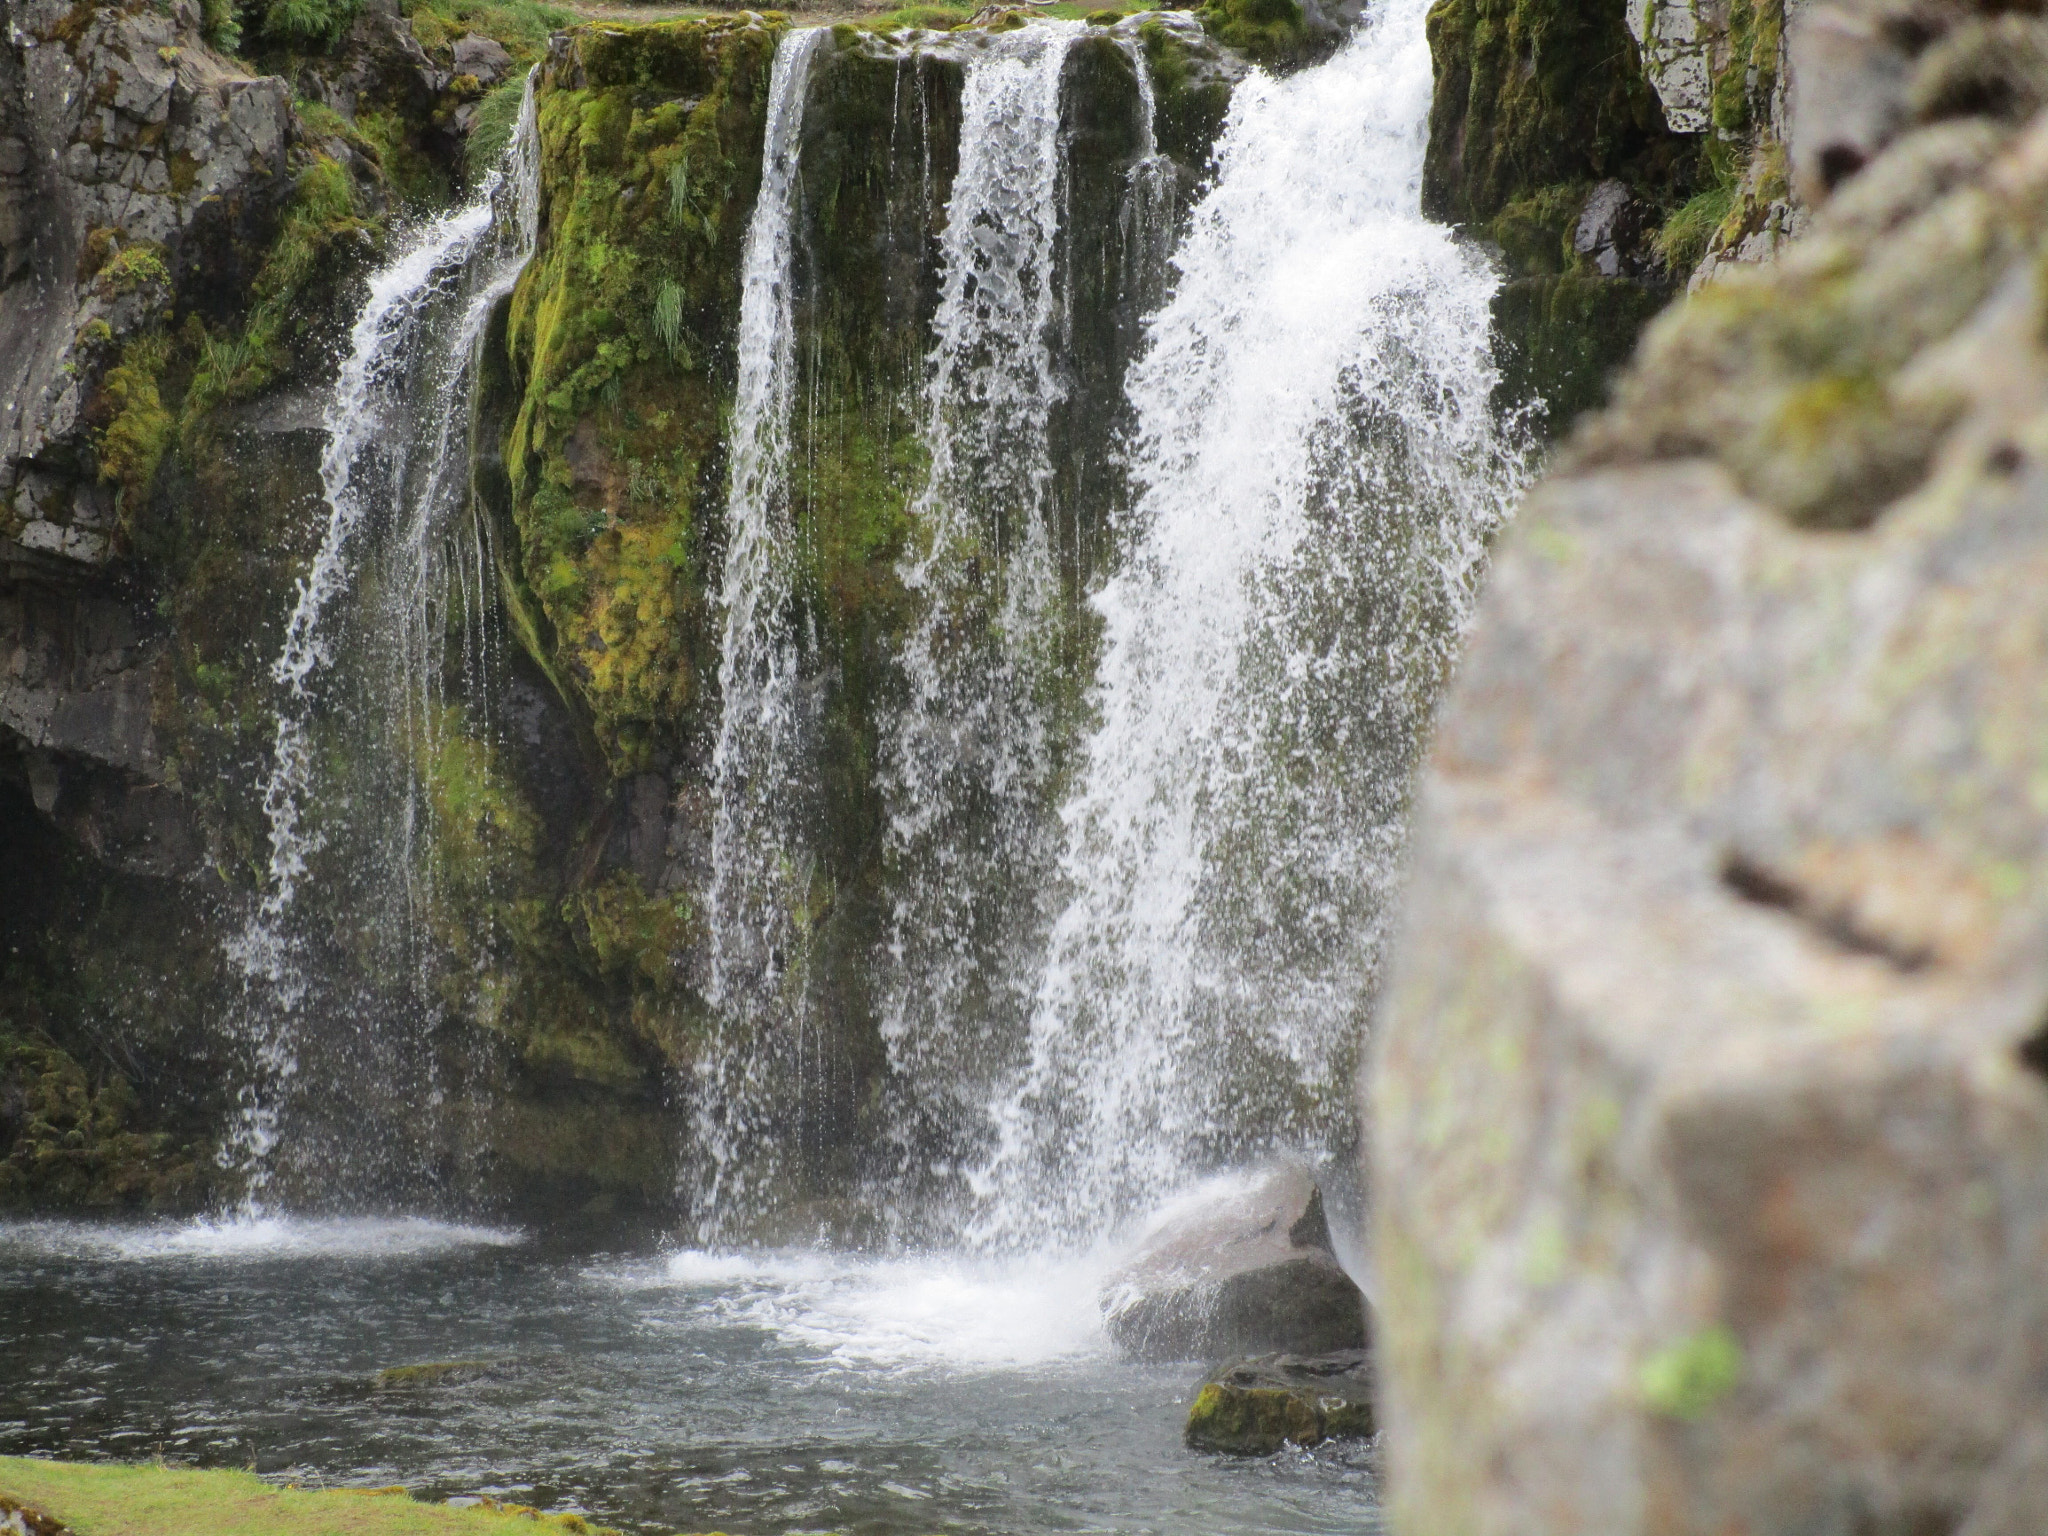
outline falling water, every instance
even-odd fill
[[[1032,1000],[1028,1064],[992,1106],[997,1148],[976,1174],[982,1240],[999,1245],[1092,1237],[1208,1168],[1280,1145],[1326,1147],[1344,1136],[1350,1071],[1375,973],[1383,912],[1399,867],[1409,772],[1491,532],[1518,484],[1519,462],[1490,417],[1489,304],[1496,282],[1483,259],[1419,216],[1419,178],[1432,75],[1421,0],[1390,0],[1333,61],[1279,82],[1256,74],[1237,89],[1209,190],[1174,261],[1179,278],[1128,384],[1137,419],[1130,471],[1137,495],[1119,530],[1131,554],[1093,601],[1106,627],[1091,730],[1064,813],[1063,900]]]
[[[223,1162],[245,1176],[252,1205],[272,1180],[280,1121],[300,1066],[301,1030],[313,977],[293,920],[301,885],[328,835],[309,811],[317,803],[316,721],[333,699],[325,687],[348,623],[337,601],[362,583],[378,559],[363,546],[383,527],[399,529],[381,561],[371,627],[382,638],[376,676],[356,680],[379,694],[404,749],[414,730],[435,728],[441,667],[442,608],[451,578],[468,580],[444,558],[451,519],[467,511],[468,400],[476,348],[493,305],[508,291],[535,244],[538,215],[538,157],[531,77],[504,166],[490,174],[469,204],[422,227],[372,279],[322,418],[327,440],[319,468],[329,517],[309,572],[301,580],[272,678],[281,692],[272,763],[262,791],[271,844],[267,888],[228,951],[247,979],[241,1028],[253,1055],[254,1076],[240,1091],[238,1115],[222,1152]],[[403,862],[395,872],[397,889],[416,895],[411,856],[420,818],[419,794],[408,772],[401,813],[383,825],[395,831]]]
[[[762,180],[744,248],[737,397],[733,420],[720,680],[723,713],[713,760],[714,796],[711,999],[721,1014],[721,1034],[700,1065],[695,1130],[703,1158],[695,1209],[706,1241],[720,1236],[723,1223],[752,1210],[752,1190],[773,1180],[778,1159],[767,1125],[775,1054],[797,1045],[788,1035],[802,1028],[802,923],[811,875],[802,830],[805,764],[813,731],[793,615],[793,528],[787,458],[796,361],[791,278],[804,95],[822,28],[786,34],[773,60],[764,143]]]
[[[942,1097],[970,1083],[960,1064],[1001,1054],[1021,1030],[1028,996],[1018,991],[1044,927],[1043,901],[1057,845],[1052,815],[1061,595],[1052,537],[1053,462],[1048,429],[1066,388],[1054,353],[1060,309],[1055,268],[1065,209],[1060,97],[1063,66],[1084,25],[1043,22],[983,39],[966,66],[958,169],[946,215],[940,297],[928,363],[923,435],[931,467],[911,512],[927,543],[901,574],[924,608],[901,656],[910,695],[886,741],[883,779],[891,816],[885,852],[895,897],[889,939],[893,971],[882,1027],[895,1071],[922,1089],[920,1108],[943,1128],[956,1117]],[[929,1132],[915,1125],[903,1130],[913,1149]]]

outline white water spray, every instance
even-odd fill
[[[801,186],[798,162],[805,91],[823,28],[786,34],[773,61],[764,142],[762,179],[745,244],[723,591],[724,626],[719,675],[723,710],[713,761],[713,876],[710,893],[711,999],[722,1015],[719,1039],[701,1060],[694,1128],[703,1157],[696,1207],[700,1231],[714,1237],[725,1219],[748,1211],[752,1189],[773,1179],[778,1159],[765,1133],[775,1056],[793,1042],[776,1036],[802,1028],[802,920],[809,892],[809,858],[801,823],[811,731],[793,614],[795,535],[788,474],[789,438],[796,368],[791,261]]]
[[[245,1175],[248,1203],[256,1206],[271,1179],[281,1115],[299,1065],[299,1028],[310,982],[289,921],[303,880],[326,835],[307,818],[316,784],[315,723],[321,709],[320,679],[333,663],[339,625],[335,604],[359,579],[367,529],[394,512],[406,524],[387,600],[421,600],[429,549],[437,545],[467,449],[466,394],[478,340],[493,305],[507,292],[534,247],[538,218],[538,150],[532,77],[528,79],[505,165],[491,174],[469,204],[424,226],[374,275],[323,414],[326,443],[319,468],[329,515],[319,547],[298,592],[271,676],[281,691],[271,767],[262,791],[271,844],[267,888],[242,930],[226,947],[246,979],[242,1029],[252,1049],[255,1075],[239,1092],[239,1111],[222,1151],[222,1162]],[[461,305],[450,346],[425,356],[428,320],[452,301]],[[410,612],[403,621],[424,642],[429,624]],[[425,410],[419,398],[420,369],[429,369]],[[408,429],[423,424],[431,439]]]
[[[1050,419],[1066,390],[1054,353],[1059,315],[1055,267],[1066,202],[1059,92],[1066,58],[1086,26],[1048,21],[977,39],[962,88],[960,158],[949,201],[922,427],[930,471],[911,513],[927,544],[901,571],[924,611],[901,656],[910,696],[885,739],[882,777],[890,813],[885,856],[895,894],[889,940],[893,970],[881,1028],[896,1072],[918,1085],[929,1110],[935,1093],[966,1085],[958,1065],[995,1050],[1024,1017],[1014,982],[1026,971],[1042,925],[1042,897],[1054,850],[1049,805],[1055,761],[1048,700],[1058,686],[1061,587],[1052,542]]]
[[[1377,963],[1381,918],[1398,873],[1410,772],[1491,532],[1511,504],[1521,466],[1494,426],[1488,308],[1496,282],[1485,261],[1417,211],[1431,68],[1423,23],[1429,0],[1391,0],[1333,61],[1279,82],[1256,74],[1237,88],[1210,189],[1175,260],[1179,281],[1128,384],[1137,415],[1126,567],[1094,599],[1106,627],[1092,731],[1064,818],[1064,901],[1035,990],[1027,1066],[991,1108],[998,1147],[976,1175],[982,1241],[999,1246],[1091,1238],[1217,1165],[1283,1145],[1325,1145],[1347,1117],[1348,1087]]]

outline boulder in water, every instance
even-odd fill
[[[1190,1410],[1184,1436],[1189,1448],[1243,1455],[1270,1455],[1289,1443],[1306,1447],[1330,1439],[1371,1437],[1375,1427],[1369,1352],[1350,1349],[1320,1356],[1276,1355],[1237,1360],[1213,1373],[1203,1384]]]
[[[1365,1299],[1335,1257],[1319,1189],[1308,1169],[1293,1164],[1276,1166],[1235,1186],[1180,1204],[1151,1229],[1130,1259],[1108,1279],[1101,1294],[1105,1325],[1112,1340],[1129,1356],[1146,1360],[1193,1359],[1281,1351],[1315,1354],[1364,1348],[1368,1340]]]

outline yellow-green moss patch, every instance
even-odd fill
[[[549,1515],[502,1506],[456,1508],[415,1502],[399,1489],[317,1491],[276,1487],[247,1472],[177,1468],[160,1465],[89,1465],[0,1457],[0,1490],[68,1527],[77,1536],[279,1536],[460,1536],[464,1533],[570,1532],[578,1536],[594,1536],[605,1530],[574,1514]]]

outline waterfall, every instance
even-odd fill
[[[1321,1149],[1342,1138],[1387,901],[1399,870],[1409,774],[1493,528],[1509,509],[1523,466],[1490,415],[1489,303],[1497,282],[1483,258],[1419,215],[1419,184],[1431,79],[1424,0],[1389,0],[1332,61],[1279,81],[1255,74],[1237,88],[1208,190],[1173,261],[1178,280],[1130,377],[1132,504],[1118,522],[1127,560],[1093,599],[1105,629],[1089,733],[1063,811],[1059,912],[1034,986],[1025,1065],[989,1106],[996,1146],[974,1174],[980,1240],[993,1245],[1089,1239],[1216,1165],[1286,1145]]]
[[[330,833],[311,812],[320,778],[317,732],[350,682],[375,696],[387,755],[403,784],[398,814],[381,816],[367,837],[397,847],[383,884],[417,900],[414,846],[422,818],[415,769],[421,733],[437,729],[445,631],[442,608],[454,580],[471,616],[484,606],[466,599],[471,571],[450,568],[446,548],[468,506],[468,402],[477,347],[493,307],[507,293],[535,244],[538,221],[538,154],[532,77],[528,79],[506,163],[488,176],[468,205],[423,225],[373,276],[326,404],[320,474],[328,516],[317,552],[298,589],[271,677],[280,691],[272,760],[261,795],[271,838],[266,887],[228,952],[246,979],[239,1030],[251,1051],[254,1075],[239,1091],[239,1111],[222,1152],[223,1163],[244,1175],[252,1205],[273,1179],[280,1126],[300,1065],[313,968],[294,919],[302,885]],[[371,634],[363,677],[337,680],[332,676],[351,620]],[[348,615],[340,599],[368,583],[367,615]],[[367,546],[387,531],[386,550]]]
[[[1029,994],[1017,990],[1044,928],[1044,899],[1056,846],[1051,803],[1057,754],[1052,715],[1060,688],[1060,580],[1052,541],[1054,466],[1048,431],[1066,388],[1054,351],[1062,312],[1055,271],[1065,212],[1060,90],[1066,58],[1085,25],[1044,21],[981,39],[966,63],[958,166],[945,218],[939,303],[927,369],[923,430],[930,471],[911,511],[926,544],[901,570],[906,586],[921,597],[923,615],[902,649],[908,697],[884,743],[882,778],[890,814],[885,851],[894,901],[889,933],[891,973],[881,1026],[894,1072],[918,1088],[917,1112],[938,1122],[902,1128],[909,1154],[955,1117],[945,1098],[971,1084],[960,1069],[1002,1053],[1021,1027]]]
[[[710,894],[711,1000],[721,1016],[718,1039],[701,1061],[694,1122],[702,1170],[694,1207],[705,1239],[717,1238],[725,1222],[752,1212],[753,1191],[773,1180],[778,1160],[767,1122],[779,1084],[775,1061],[802,1048],[802,920],[811,868],[803,828],[804,771],[812,736],[793,610],[794,530],[787,464],[796,361],[791,271],[800,185],[798,162],[806,84],[824,28],[787,33],[777,47],[771,73],[761,181],[744,248],[738,349],[739,373],[732,429],[720,670],[722,714],[713,760],[713,874]]]

